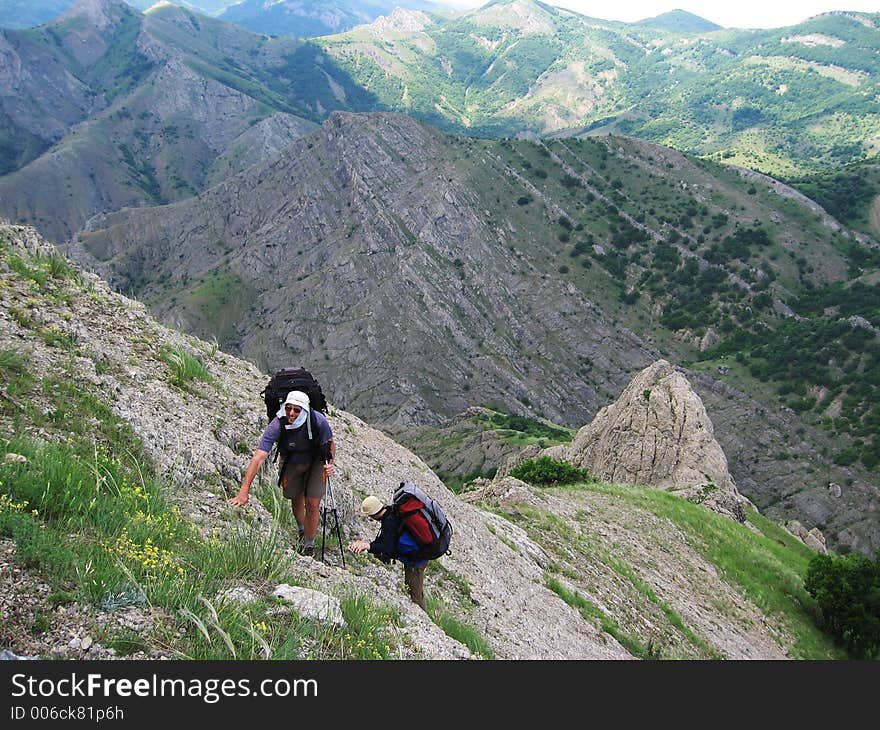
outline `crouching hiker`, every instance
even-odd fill
[[[452,534],[452,526],[439,504],[411,482],[402,482],[393,495],[392,504],[387,506],[376,496],[369,496],[362,502],[361,511],[363,515],[381,523],[380,530],[376,538],[371,542],[360,540],[351,543],[348,549],[357,554],[369,551],[385,562],[398,558],[404,566],[404,576],[411,600],[425,610],[423,583],[427,562],[448,553]]]
[[[418,557],[421,548],[410,532],[403,525],[402,519],[397,510],[385,505],[375,496],[368,496],[362,503],[361,514],[381,523],[379,532],[373,541],[359,540],[352,542],[348,549],[357,554],[370,552],[385,563],[397,558],[404,566],[404,578],[411,600],[425,611],[424,590],[423,585],[427,559]]]
[[[279,485],[282,489],[284,497],[290,499],[292,511],[297,522],[303,555],[314,555],[320,504],[325,492],[326,479],[334,474],[333,461],[336,453],[332,430],[326,418],[317,410],[311,409],[308,395],[300,391],[290,391],[277,415],[267,426],[244,474],[238,494],[227,501],[233,505],[243,506],[248,502],[251,483],[275,445],[281,458],[279,470]]]

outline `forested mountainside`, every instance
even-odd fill
[[[498,0],[452,19],[415,11],[399,11],[370,25],[317,42],[384,107],[411,114],[447,130],[483,136],[574,135],[608,130],[785,177],[876,155],[880,120],[877,98],[878,71],[877,38],[878,14],[836,12],[819,15],[793,26],[768,30],[726,30],[681,13],[635,24],[592,19],[532,0]]]

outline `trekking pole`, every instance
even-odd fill
[[[337,509],[332,489],[331,479],[328,475],[326,482],[327,482],[327,488],[325,496],[329,498],[330,506],[329,510],[332,514],[334,519],[334,528],[338,539],[343,568],[345,565],[345,560]],[[326,528],[327,516],[328,508],[325,499],[322,505],[322,537],[321,562],[325,562]],[[325,461],[325,464],[330,462]]]

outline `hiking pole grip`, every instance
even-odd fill
[[[335,500],[332,489],[331,477],[327,475],[326,480],[326,492],[329,498],[330,503],[332,509],[336,510]],[[330,464],[330,460],[325,457],[324,464],[326,466]]]

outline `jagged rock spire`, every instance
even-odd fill
[[[684,376],[665,360],[659,360],[643,370],[632,380],[615,403],[602,409],[590,424],[580,429],[566,455],[567,460],[589,470],[591,474],[605,481],[654,487],[672,491],[743,521],[742,504],[748,502],[739,493],[729,473],[725,454],[714,436],[714,429],[701,400]]]

